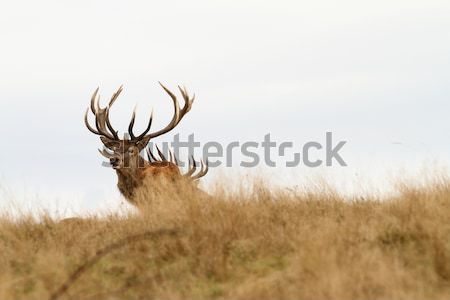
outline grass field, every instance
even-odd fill
[[[207,198],[188,192],[176,197],[159,197],[150,202],[140,214],[56,221],[44,216],[40,222],[26,216],[14,221],[4,216],[0,221],[0,299],[183,299],[450,299],[450,180],[436,180],[432,183],[418,187],[403,185],[395,196],[382,200],[371,198],[352,200],[344,199],[329,189],[298,193],[270,188],[261,182],[241,191],[233,192],[217,189]]]

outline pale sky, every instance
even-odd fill
[[[174,90],[179,83],[198,95],[192,110],[174,131],[155,142],[170,141],[176,132],[185,137],[194,132],[199,142],[261,141],[268,132],[276,142],[291,141],[299,145],[309,141],[323,141],[327,131],[331,131],[336,139],[348,141],[342,154],[349,166],[319,170],[339,181],[356,182],[361,174],[378,183],[393,170],[435,164],[445,167],[450,161],[450,37],[450,2],[434,0],[426,1],[248,1],[43,1],[12,1],[3,3],[0,10],[0,133],[4,140],[0,148],[0,177],[4,192],[0,194],[1,208],[15,200],[25,206],[64,210],[69,204],[75,212],[96,212],[101,207],[118,207],[120,203],[114,171],[101,167],[100,140],[84,127],[82,117],[94,89],[99,86],[103,104],[120,85],[124,83],[124,91],[111,113],[113,122],[122,133],[126,128],[134,105],[139,102],[137,127],[144,128],[151,107],[155,110],[154,128],[160,128],[171,119],[171,103],[156,82],[161,81]],[[274,169],[262,166],[257,170],[265,170],[278,182],[295,185],[302,175],[317,171],[300,166],[297,170]],[[220,173],[233,173],[223,167],[210,170],[209,180]],[[233,172],[243,171],[237,166]]]

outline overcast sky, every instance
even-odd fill
[[[225,145],[232,141],[261,141],[268,132],[276,142],[291,141],[300,146],[309,141],[324,142],[326,131],[333,132],[334,139],[347,141],[342,153],[349,167],[320,168],[320,172],[330,173],[336,181],[358,182],[361,174],[378,182],[395,169],[412,170],[419,166],[434,164],[444,167],[450,160],[450,2],[442,0],[418,1],[411,0],[369,1],[125,1],[43,1],[12,1],[3,4],[0,10],[0,133],[3,138],[0,150],[0,173],[4,192],[0,200],[3,206],[10,204],[12,199],[33,207],[64,210],[69,204],[76,211],[95,211],[102,207],[118,207],[121,201],[115,187],[117,175],[110,169],[101,167],[100,141],[83,126],[82,117],[94,89],[99,86],[103,104],[120,85],[124,83],[124,91],[111,113],[114,125],[122,132],[126,129],[134,104],[139,103],[137,127],[144,128],[151,107],[155,110],[154,129],[163,126],[172,118],[170,101],[156,82],[161,81],[174,90],[179,83],[198,95],[192,110],[173,132],[156,141],[170,141],[177,132],[184,138],[192,132],[200,142],[217,141]],[[280,167],[273,170],[261,165],[257,170],[267,171],[276,182],[295,185],[303,175],[317,171],[301,166],[293,170]],[[232,170],[221,166],[210,171],[209,178]],[[242,171],[237,164],[233,172]]]

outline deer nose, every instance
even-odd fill
[[[112,165],[116,165],[118,162],[118,158],[112,158],[111,157],[110,162]]]

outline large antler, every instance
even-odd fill
[[[128,127],[128,132],[131,140],[138,141],[143,139],[147,139],[147,143],[151,139],[164,134],[176,127],[181,120],[191,108],[196,95],[191,98],[186,89],[178,86],[184,101],[184,105],[182,109],[180,109],[178,101],[175,95],[160,82],[159,83],[160,85],[171,98],[174,106],[174,114],[170,123],[164,128],[156,132],[148,134],[151,128],[153,117],[153,112],[151,113],[147,127],[142,134],[135,136],[133,129],[135,122],[136,114],[136,110],[133,111],[132,117]],[[98,92],[100,90],[97,88],[92,96],[90,108],[95,117],[96,130],[89,124],[88,117],[89,107],[86,111],[84,119],[87,127],[92,133],[114,140],[119,140],[118,132],[114,130],[109,119],[109,110],[124,88],[121,86],[112,97],[108,105],[104,108],[100,108]]]
[[[186,89],[178,86],[184,101],[184,107],[180,110],[179,104],[177,99],[175,95],[167,88],[160,82],[159,83],[161,86],[171,98],[174,106],[174,114],[170,123],[164,128],[158,131],[153,133],[147,134],[150,130],[153,118],[153,111],[150,117],[149,122],[147,128],[142,134],[137,137],[134,135],[133,130],[136,114],[134,110],[131,121],[129,125],[128,130],[130,136],[132,140],[140,140],[145,138],[149,140],[164,134],[175,128],[181,120],[190,110],[195,99],[195,93],[191,99]]]

